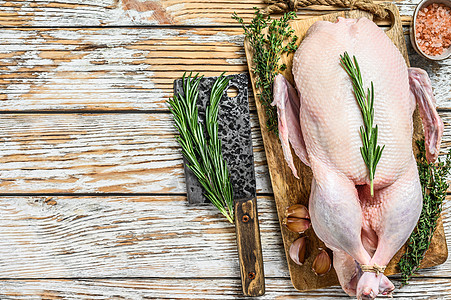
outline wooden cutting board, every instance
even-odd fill
[[[259,119],[275,199],[281,228],[286,257],[293,286],[300,291],[312,290],[338,284],[338,280],[334,270],[321,277],[316,276],[311,270],[311,266],[319,250],[324,244],[317,237],[311,228],[304,233],[308,238],[307,259],[303,266],[296,265],[289,257],[288,253],[290,245],[301,235],[288,231],[282,224],[285,209],[295,203],[300,203],[308,206],[312,174],[310,168],[306,166],[294,154],[295,164],[301,179],[296,179],[285,161],[280,142],[278,137],[266,130],[266,115],[258,99],[254,73],[250,72]],[[366,17],[372,20],[373,16],[367,12],[356,10],[352,11],[340,12],[302,20],[291,21],[291,26],[301,42],[310,26],[317,21],[322,20],[334,22],[338,17],[355,18]],[[448,254],[442,221],[440,219],[430,247],[422,264],[422,268],[434,266],[445,262]],[[392,4],[387,4],[387,9],[391,10],[392,27],[386,33],[398,48],[404,57],[408,66],[409,62],[399,12],[396,6]],[[395,256],[387,267],[385,274],[390,275],[399,272],[397,265],[400,258],[405,251],[404,246]],[[292,62],[293,54],[282,56],[282,60],[288,67],[282,74],[294,85],[292,74]],[[423,138],[422,126],[418,111],[414,112],[414,140]],[[249,70],[253,70],[253,51],[246,38],[245,49]]]

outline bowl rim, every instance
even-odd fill
[[[435,56],[431,56],[423,52],[418,45],[415,32],[417,15],[420,9],[427,5],[434,4],[432,3],[444,4],[449,7],[451,8],[451,0],[421,0],[417,5],[414,11],[410,30],[411,30],[411,41],[417,53],[428,59],[436,61],[443,60],[449,58],[451,55],[451,46],[449,46],[446,52],[440,55]]]

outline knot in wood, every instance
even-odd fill
[[[256,275],[256,273],[254,272],[249,272],[248,275],[249,279],[251,280],[255,279]]]
[[[242,217],[242,221],[245,223],[249,222],[250,218],[248,214],[244,214]]]

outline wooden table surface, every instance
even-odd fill
[[[175,139],[175,131],[165,102],[172,93],[172,82],[186,71],[201,72],[208,76],[226,71],[230,74],[247,71],[242,31],[230,17],[234,10],[249,22],[254,6],[263,7],[263,0],[187,0],[102,0],[0,1],[0,142],[0,299],[242,299],[234,230],[212,206],[192,207],[187,206],[181,154]],[[295,298],[348,299],[339,286],[300,294],[291,287],[255,108],[251,103],[251,115],[258,197],[258,204],[266,278],[266,295],[260,299],[288,299]],[[451,299],[451,259],[441,266],[421,271],[411,284],[395,292],[396,299]],[[425,68],[431,76],[441,116],[446,124],[442,153],[451,146],[451,99],[450,95],[451,61],[427,62],[410,49],[412,65]],[[407,0],[398,3],[408,32],[409,18],[418,0]],[[445,203],[444,219],[449,249],[451,249],[451,203]],[[325,7],[300,11],[299,17],[303,18],[328,11]]]

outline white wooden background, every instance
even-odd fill
[[[208,76],[226,71],[230,74],[247,71],[241,29],[229,16],[235,11],[249,22],[254,6],[263,7],[262,0],[187,0],[58,0],[50,1],[0,0],[0,299],[241,299],[239,272],[234,230],[212,207],[188,207],[186,201],[181,156],[165,101],[171,96],[172,82],[186,71],[198,71]],[[252,103],[252,122],[259,209],[266,279],[266,295],[260,299],[290,299],[295,298],[348,299],[338,286],[300,294],[292,288],[285,259],[256,113]],[[441,266],[421,271],[411,284],[395,292],[396,299],[451,299],[451,259]],[[450,95],[451,61],[430,63],[414,54],[410,48],[412,66],[424,67],[431,76],[440,112],[446,127],[442,152],[451,146],[451,99]],[[406,29],[417,0],[398,2]],[[448,216],[451,206],[449,202],[445,205],[444,220],[449,249],[451,249],[451,220]],[[317,8],[300,11],[300,18],[326,12],[331,9]]]

